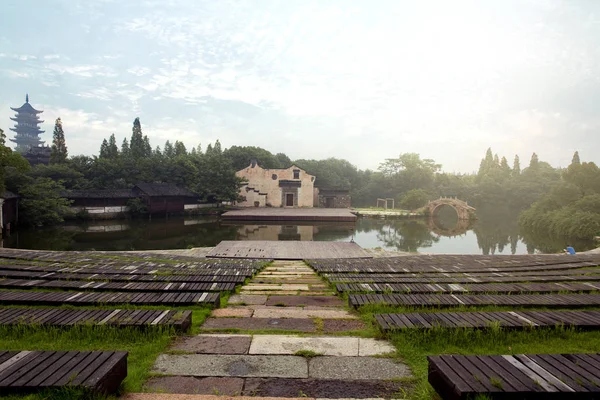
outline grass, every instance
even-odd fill
[[[119,350],[128,352],[128,374],[121,387],[121,392],[130,392],[141,391],[144,381],[149,377],[152,366],[159,354],[165,352],[176,335],[173,329],[159,326],[148,329],[139,329],[131,327],[98,326],[84,324],[70,327],[49,327],[30,325],[0,326],[0,349],[5,350],[76,350],[80,351],[89,350]],[[6,398],[35,400],[40,399],[102,399],[107,397],[93,394],[79,388],[63,388],[50,390],[28,395],[12,395]],[[166,307],[152,306],[134,307],[125,305],[119,308],[155,309],[192,310],[192,325],[189,333],[194,334],[200,331],[200,326],[210,313],[211,309],[203,307]],[[114,308],[116,307],[85,307],[87,309]],[[61,308],[77,309],[72,306],[65,306]]]
[[[485,311],[518,310],[514,307],[458,307],[450,309],[428,308],[395,307],[380,305],[370,305],[359,308],[358,312],[368,327],[363,334],[378,337],[385,337],[397,348],[393,358],[408,365],[414,374],[415,382],[406,395],[408,399],[427,400],[439,398],[427,381],[428,367],[427,356],[443,354],[477,355],[555,353],[584,353],[597,352],[600,347],[600,331],[583,331],[569,327],[559,326],[552,328],[530,328],[522,330],[505,330],[495,323],[484,329],[454,329],[436,328],[428,330],[406,330],[390,333],[385,335],[377,329],[374,317],[378,313],[465,311]],[[501,389],[502,381],[497,378],[491,378],[489,383]],[[476,398],[484,399],[489,397],[480,396]]]
[[[313,351],[313,350],[302,349],[295,352],[294,355],[297,356],[303,357],[308,359],[324,355],[324,353],[321,353]]]

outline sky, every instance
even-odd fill
[[[97,155],[102,141],[114,132],[118,142],[130,137],[133,120],[138,116],[154,148],[179,139],[189,148],[220,140],[223,146],[259,146],[294,159],[345,158],[361,169],[376,169],[382,161],[411,151],[442,164],[444,172],[475,172],[488,147],[511,162],[517,153],[525,167],[533,152],[554,166],[567,166],[576,149],[583,161],[600,161],[600,0],[407,1],[395,0],[2,0],[0,15],[0,127],[12,138],[11,108],[22,105],[28,92],[32,106],[43,111],[42,139],[50,144],[55,118],[62,119],[70,155]]]

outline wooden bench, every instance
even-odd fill
[[[155,326],[172,327],[178,332],[186,332],[191,325],[192,319],[192,312],[188,310],[184,311],[164,310],[137,310],[131,309],[101,310],[95,309],[79,310],[59,308],[13,308],[0,308],[0,325],[27,325],[58,326],[62,327],[83,324],[102,326],[134,327],[143,328]]]
[[[493,295],[433,294],[412,295],[404,294],[348,294],[349,304],[356,308],[370,304],[382,304],[396,306],[429,307],[485,306],[505,306],[528,307],[577,307],[596,306],[600,305],[600,294],[547,294],[517,295]]]
[[[0,393],[5,394],[17,392],[30,392],[50,388],[56,388],[67,386],[82,387],[105,394],[115,393],[127,375],[127,352],[113,351],[0,351]]]
[[[193,305],[207,305],[215,307],[219,307],[220,303],[220,293],[198,292],[171,292],[163,293],[141,292],[107,292],[103,293],[83,292],[71,292],[59,291],[49,292],[27,291],[0,291],[0,304],[19,305],[62,305],[66,304],[73,305],[100,305],[104,304],[111,305],[123,304],[148,305],[184,306]]]
[[[137,282],[133,281],[128,283],[122,282],[109,282],[96,280],[81,281],[83,280],[58,280],[4,279],[0,279],[0,288],[11,289],[32,289],[36,288],[65,290],[106,291],[123,291],[127,292],[131,291],[144,292],[216,292],[231,291],[235,289],[235,283],[222,283],[218,282],[208,283],[190,283],[186,282],[182,283],[151,282]]]
[[[540,355],[510,355],[476,356],[445,355],[427,357],[429,364],[428,381],[444,400],[472,399],[482,393],[492,399],[600,399],[600,354],[542,354]]]
[[[573,326],[582,329],[600,329],[600,311],[524,311],[508,312],[457,312],[380,314],[374,315],[381,330],[388,331],[407,329],[431,329],[436,327],[453,329],[458,328],[485,328],[497,323],[500,327],[516,329],[530,327],[553,327],[557,325]]]

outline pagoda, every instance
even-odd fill
[[[33,108],[29,103],[29,98],[27,93],[26,98],[26,102],[19,108],[10,108],[17,113],[14,117],[9,118],[17,123],[13,128],[9,128],[16,133],[15,138],[10,140],[16,143],[16,151],[20,153],[24,153],[33,148],[41,147],[43,142],[38,136],[45,131],[39,129],[39,125],[45,121],[39,119],[39,114],[43,113],[43,111],[39,111]]]

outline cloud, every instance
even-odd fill
[[[108,77],[110,78],[118,76],[111,68],[100,65],[74,65],[48,64],[43,67],[47,70],[60,74],[69,74],[81,77],[89,78],[94,77]]]

